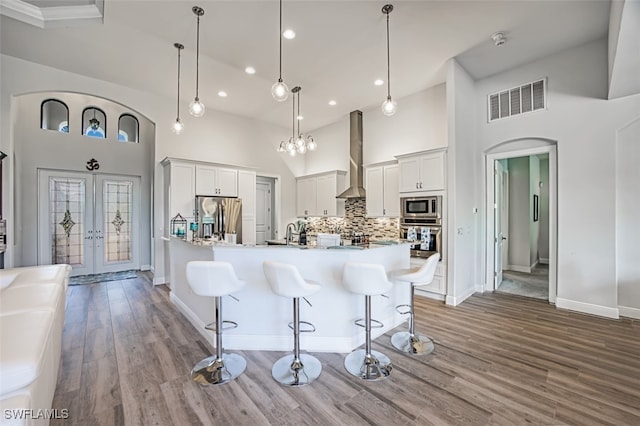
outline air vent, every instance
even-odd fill
[[[546,108],[546,79],[533,82],[525,84],[518,87],[491,94],[488,97],[488,110],[489,122]]]

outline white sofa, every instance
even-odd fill
[[[71,267],[67,265],[48,265],[0,270],[0,424],[5,425],[44,425],[49,423],[49,418],[51,411],[61,356],[67,284]],[[27,415],[20,419],[11,414],[18,409],[27,409]]]

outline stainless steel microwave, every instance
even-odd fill
[[[442,196],[428,196],[426,197],[401,197],[401,206],[402,210],[401,214],[402,218],[441,218],[442,212]]]

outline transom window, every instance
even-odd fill
[[[63,102],[56,99],[47,99],[41,103],[41,129],[58,131],[65,133],[69,133],[68,118],[69,120],[69,111],[67,105]]]
[[[124,113],[119,117],[118,126],[118,140],[125,142],[138,142],[139,122],[133,115]]]
[[[96,107],[87,107],[83,112],[83,119],[82,117],[83,125],[83,135],[96,138],[106,138],[106,131],[104,130],[106,127],[106,116],[104,112],[100,109]]]

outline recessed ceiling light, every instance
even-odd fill
[[[337,102],[335,100],[331,100],[327,103],[331,106],[333,106],[337,105]]]
[[[255,68],[251,67],[252,66],[248,66],[245,68],[245,72],[248,74],[252,75],[256,73],[256,72]]]
[[[286,29],[283,33],[283,37],[290,40],[295,38],[296,35],[294,30],[290,29]]]
[[[382,86],[384,83],[385,82],[381,79],[377,79],[374,81],[374,85],[377,86]]]
[[[227,93],[224,91],[219,91],[218,94],[219,97],[227,97]]]

